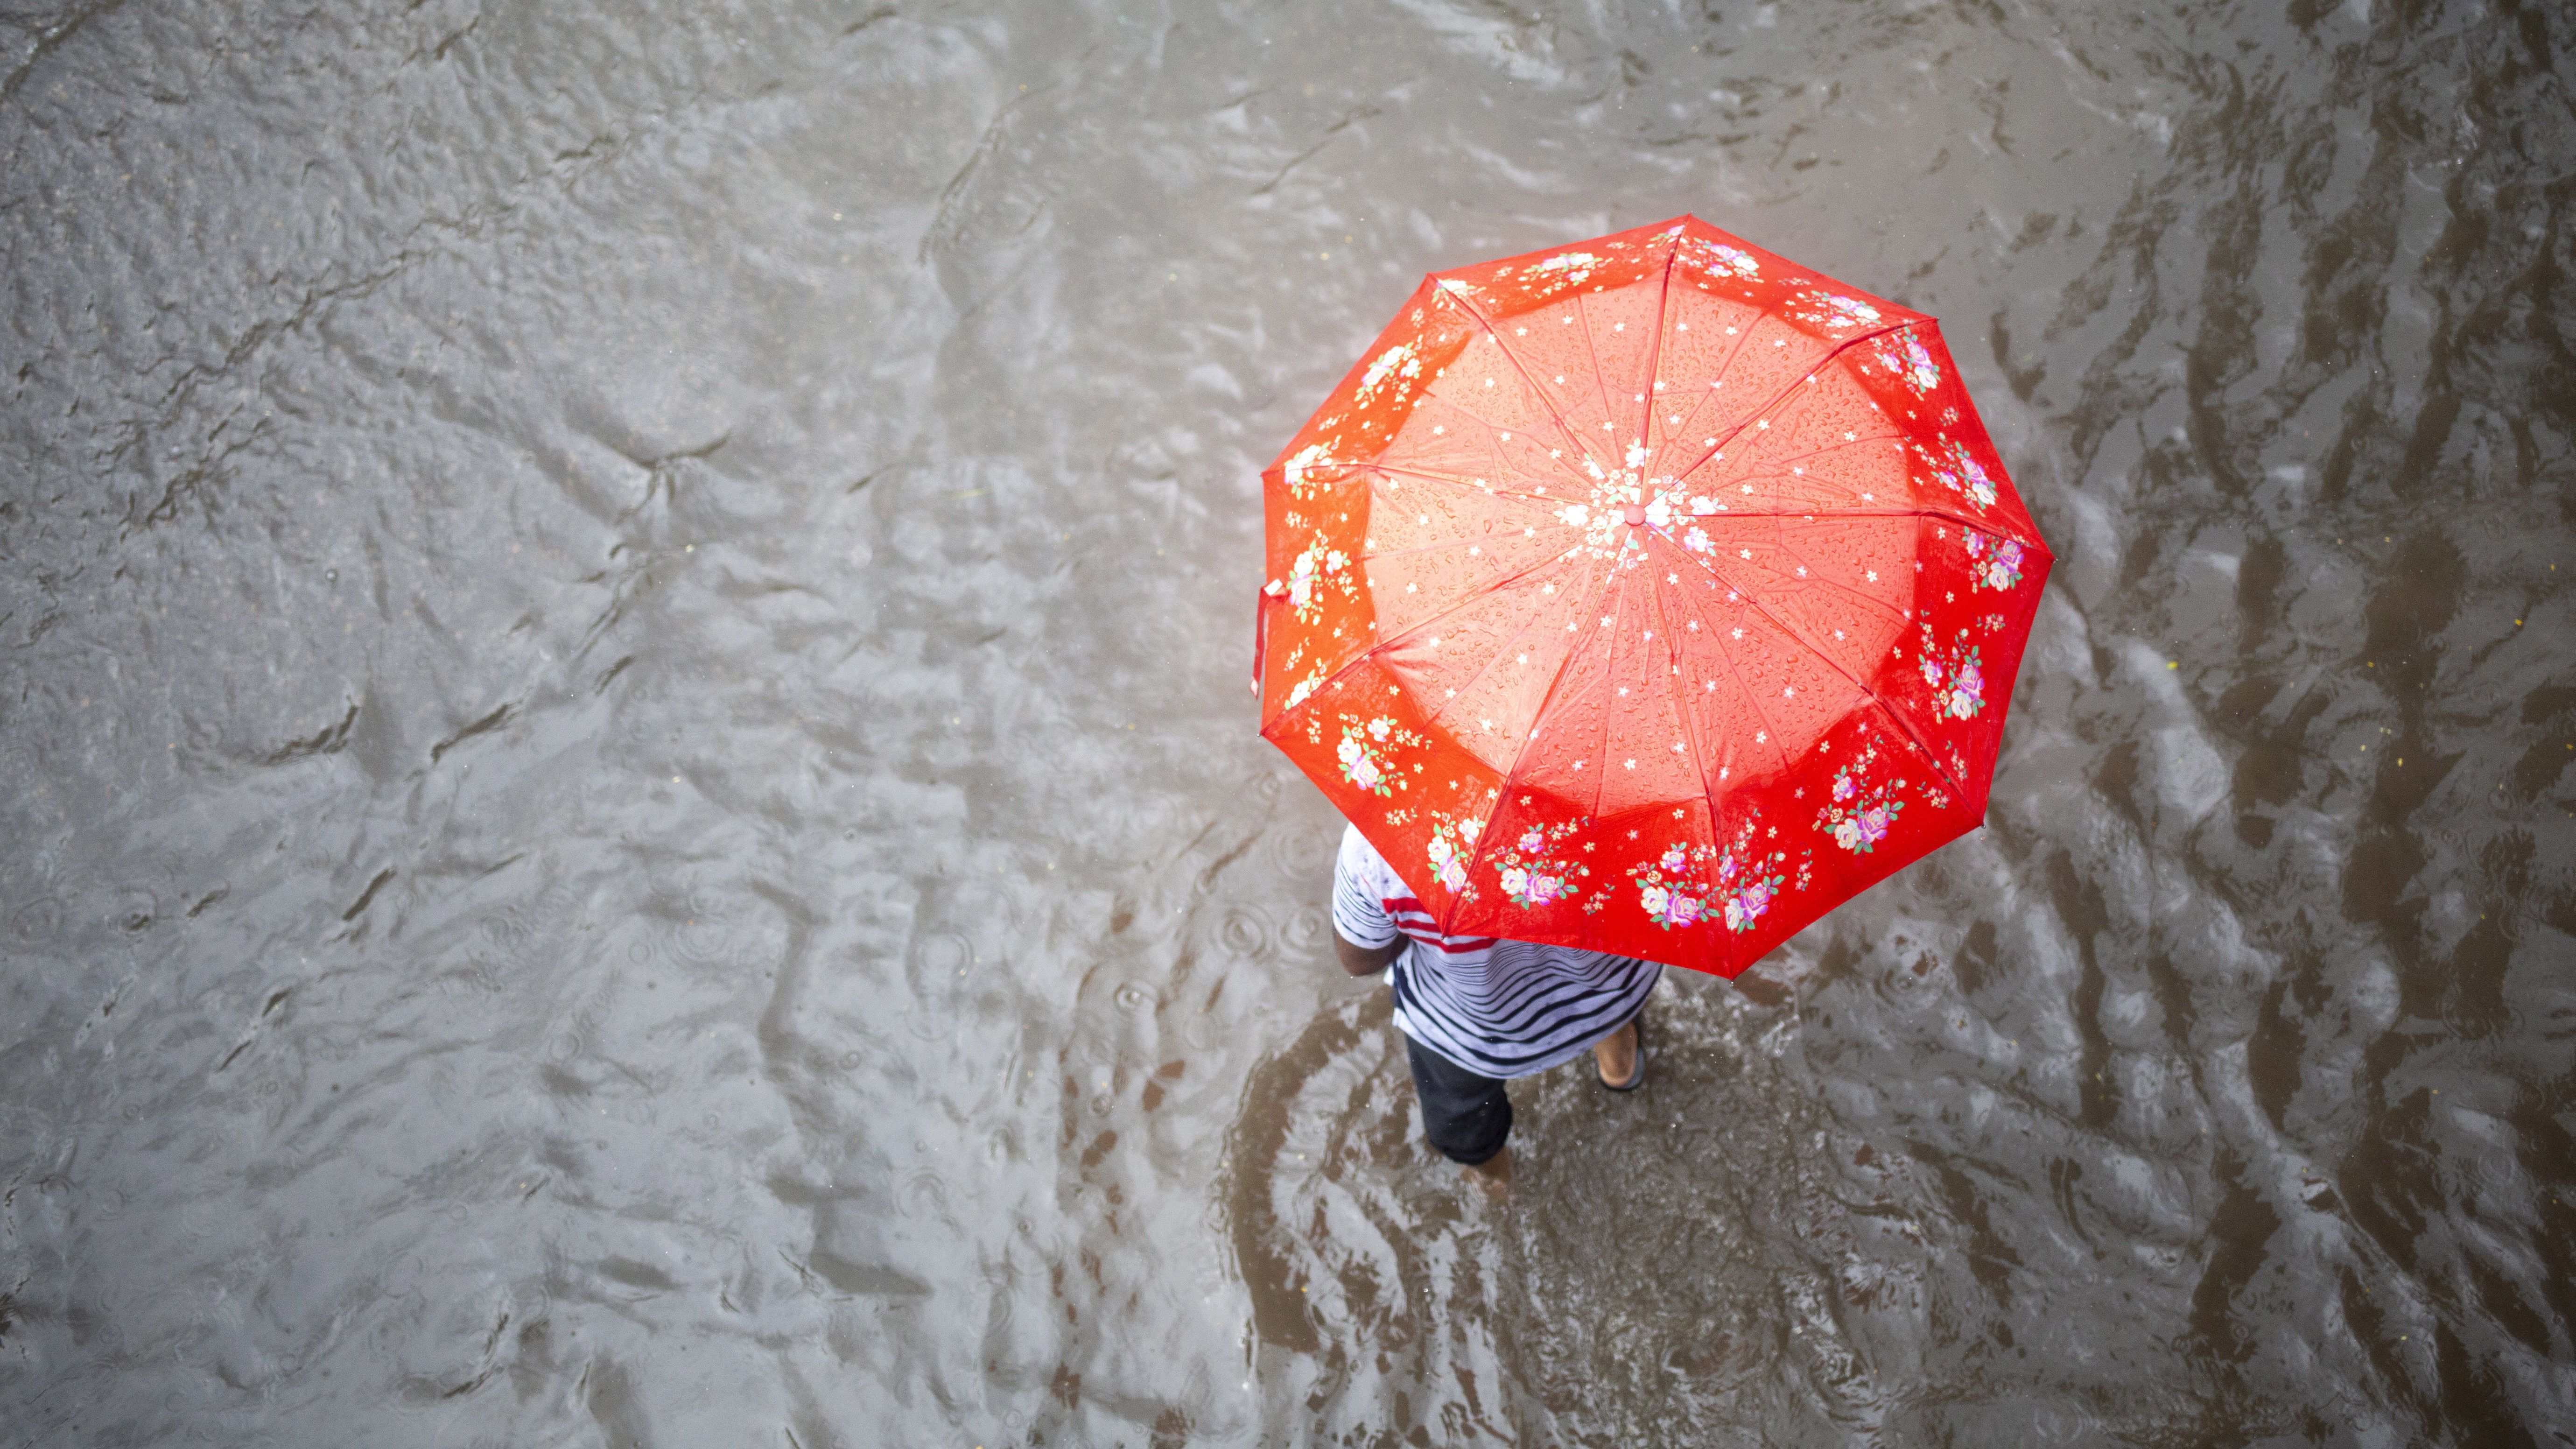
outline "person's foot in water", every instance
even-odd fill
[[[1639,1019],[1633,1018],[1617,1031],[1595,1045],[1594,1052],[1600,1079],[1603,1085],[1617,1091],[1632,1090],[1642,1082],[1643,1068]]]

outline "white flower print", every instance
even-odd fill
[[[1746,251],[1729,245],[1693,238],[1686,242],[1680,255],[1687,262],[1714,277],[1752,279],[1759,276],[1759,261]]]
[[[1908,330],[1892,334],[1876,351],[1878,361],[1907,384],[1918,397],[1929,395],[1940,383],[1941,371],[1923,343]]]
[[[1874,325],[1881,320],[1881,314],[1875,307],[1858,299],[1821,291],[1810,291],[1801,296],[1790,310],[1804,320],[1837,331],[1853,327]]]
[[[1492,861],[1504,894],[1515,904],[1525,908],[1549,905],[1581,895],[1580,877],[1589,875],[1589,868],[1556,860],[1556,851],[1582,829],[1582,821],[1527,828]]]
[[[1409,389],[1409,381],[1420,376],[1420,361],[1417,349],[1413,343],[1398,343],[1374,359],[1363,373],[1361,382],[1354,396],[1355,406],[1366,406],[1372,402],[1381,386],[1391,378],[1396,379],[1396,396],[1400,399]]]
[[[1350,560],[1345,552],[1331,547],[1320,532],[1292,562],[1287,583],[1287,595],[1296,618],[1303,623],[1313,623],[1322,614],[1322,590],[1329,585],[1347,597],[1356,597],[1356,587],[1349,566]]]
[[[1838,847],[1856,854],[1869,854],[1886,837],[1905,805],[1897,794],[1908,784],[1904,779],[1872,782],[1868,773],[1879,758],[1874,745],[1837,773],[1829,791],[1829,801],[1818,809],[1815,826],[1828,834]]]
[[[1631,564],[1643,560],[1642,551],[1631,551],[1631,520],[1668,538],[1678,510],[1688,506],[1690,500],[1671,477],[1644,478],[1641,468],[1648,455],[1642,443],[1632,443],[1621,454],[1632,462],[1626,467],[1605,467],[1598,458],[1584,457],[1583,469],[1595,482],[1588,499],[1568,502],[1555,510],[1554,517],[1568,527],[1583,530],[1584,536],[1579,546],[1598,559],[1625,556]]]
[[[1434,880],[1441,888],[1456,894],[1473,897],[1475,893],[1470,887],[1468,872],[1471,849],[1481,833],[1483,822],[1474,818],[1458,819],[1434,813],[1433,838],[1426,844],[1426,859]]]
[[[1925,624],[1919,668],[1926,682],[1933,689],[1936,712],[1942,717],[1963,720],[1973,718],[1984,708],[1981,655],[1965,629],[1958,632],[1957,638],[1945,651],[1938,644],[1929,624]]]
[[[1423,735],[1397,726],[1393,720],[1382,716],[1365,722],[1344,714],[1336,755],[1344,779],[1358,788],[1385,797],[1409,786],[1396,760],[1395,749],[1425,749],[1430,743]]]
[[[1292,684],[1283,709],[1293,709],[1312,696],[1322,683],[1323,673],[1321,666],[1316,666],[1304,677]]]
[[[1281,465],[1283,481],[1293,497],[1306,497],[1310,470],[1331,465],[1328,444],[1319,442],[1301,450]]]
[[[1759,917],[1767,912],[1781,888],[1783,877],[1776,873],[1766,876],[1755,874],[1734,890],[1724,903],[1723,917],[1728,928],[1739,933],[1751,931]]]
[[[2007,538],[1990,538],[1963,527],[1960,537],[1972,561],[1971,580],[1973,589],[2005,591],[2017,586],[2022,579],[2025,554],[2021,543]]]
[[[1708,865],[1718,854],[1711,847],[1674,843],[1648,862],[1631,867],[1628,873],[1639,887],[1638,906],[1654,924],[1663,929],[1686,928],[1707,920],[1709,904],[1706,876]]]
[[[1583,252],[1567,252],[1548,258],[1530,267],[1526,275],[1533,280],[1541,282],[1543,291],[1564,285],[1578,285],[1588,279],[1602,264],[1598,256]]]
[[[1962,495],[1979,508],[1992,507],[1998,496],[1996,485],[1964,444],[1952,439],[1944,439],[1940,454],[1926,454],[1935,478],[1952,491]]]

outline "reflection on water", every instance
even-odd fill
[[[2545,1443],[2576,1415],[2569,1034],[2576,689],[2566,679],[2576,365],[2564,343],[2571,25],[2544,6],[2341,5],[2134,16],[2087,6],[1055,6],[527,7],[431,0],[405,10],[39,6],[0,17],[0,222],[11,278],[0,551],[0,1436],[8,1442],[883,1443]],[[1652,1083],[1616,1099],[1568,1069],[1522,1084],[1517,1179],[1496,1198],[1424,1149],[1384,1002],[1331,967],[1321,913],[1334,820],[1253,731],[1248,668],[1259,469],[1422,271],[1688,211],[1940,317],[2060,562],[2023,675],[1988,828],[1865,896],[1731,986],[1673,978],[1655,998]]]

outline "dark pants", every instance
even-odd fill
[[[1451,1062],[1407,1036],[1406,1041],[1410,1066],[1428,1139],[1446,1158],[1471,1167],[1493,1158],[1504,1146],[1514,1119],[1503,1080],[1478,1075]]]

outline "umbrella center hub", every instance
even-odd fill
[[[1646,523],[1648,515],[1645,506],[1632,504],[1624,509],[1624,520],[1630,527],[1640,527]]]

